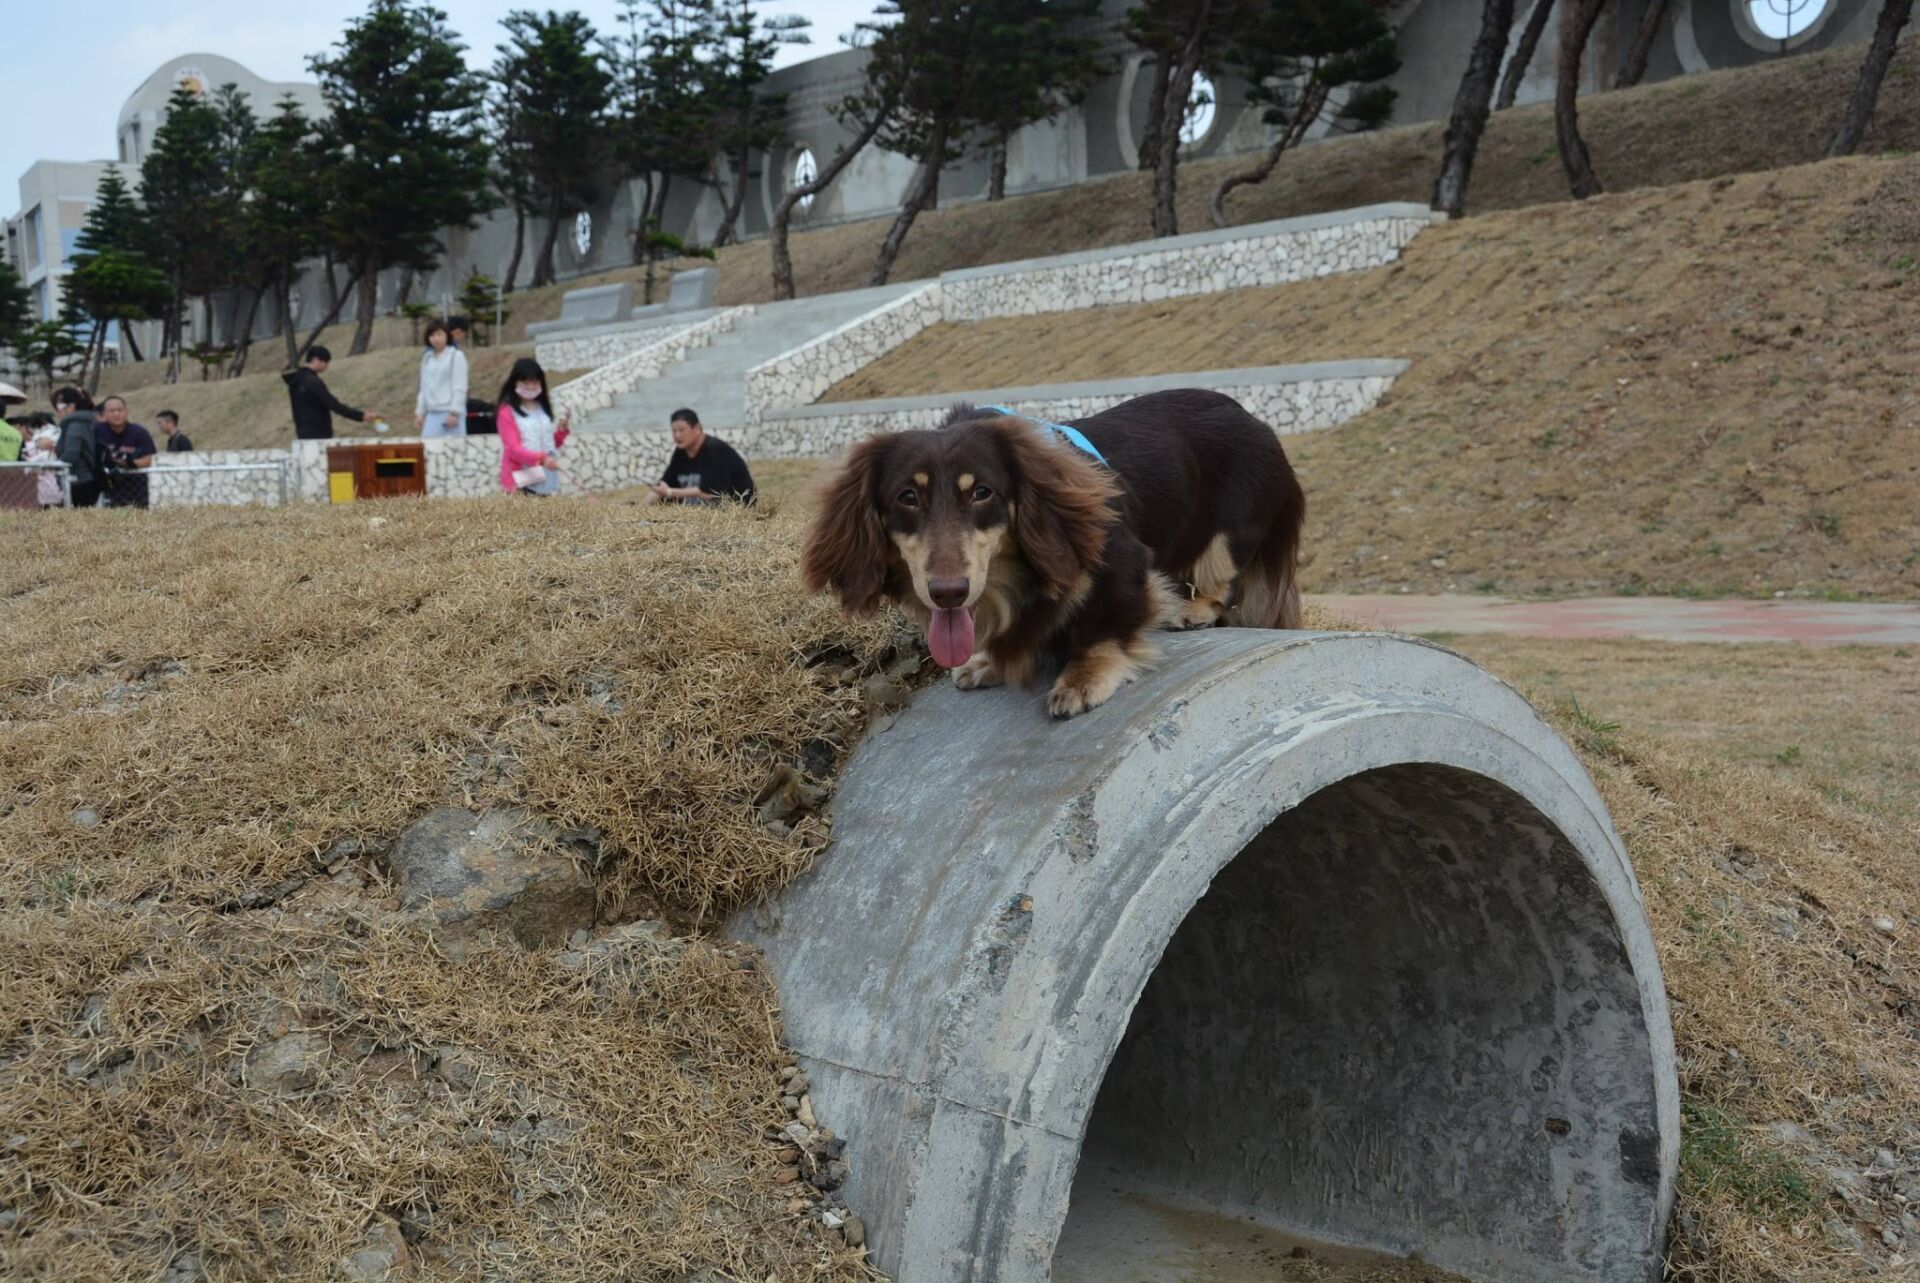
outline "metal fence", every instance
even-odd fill
[[[72,486],[70,466],[63,462],[36,461],[0,462],[0,508],[38,508],[40,504],[38,482],[40,473],[58,473],[61,483],[61,503],[70,507]]]

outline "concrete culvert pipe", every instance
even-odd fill
[[[848,1142],[847,1202],[863,1217],[876,1263],[900,1282],[1252,1278],[1284,1236],[1420,1258],[1481,1281],[1645,1281],[1657,1278],[1678,1153],[1678,1095],[1663,984],[1636,881],[1602,804],[1574,754],[1512,689],[1437,646],[1373,635],[1216,631],[1167,639],[1165,660],[1107,705],[1069,723],[1050,722],[1033,692],[930,690],[852,757],[835,804],[836,845],[779,903],[735,924],[765,948],[818,1114]]]

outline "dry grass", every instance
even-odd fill
[[[1854,646],[1837,648],[1683,643],[1548,640],[1490,635],[1435,637],[1515,684],[1542,706],[1580,705],[1679,749],[1754,769],[1759,778],[1805,787],[1835,803],[1860,808],[1901,826],[1920,827],[1920,739],[1908,732],[1920,710],[1920,654],[1911,648]]]
[[[1910,233],[1920,214],[1920,161],[1861,158],[1486,216],[1425,231],[1396,264],[1365,274],[1199,298],[1084,311],[1065,327],[1053,316],[931,328],[829,392],[831,400],[1352,357],[1411,357],[1413,364],[1378,409],[1332,432],[1288,439],[1310,497],[1308,586],[1349,591],[1651,592],[1713,595],[1786,593],[1910,597],[1920,590],[1920,406],[1910,382],[1920,304]]]
[[[450,960],[421,923],[393,912],[377,861],[352,862],[373,889],[340,897],[324,877],[289,895],[336,840],[389,838],[433,803],[521,803],[600,835],[595,866],[605,922],[663,912],[690,923],[779,885],[810,862],[827,836],[818,816],[777,834],[757,822],[752,795],[777,764],[834,759],[862,717],[850,679],[876,663],[891,638],[796,592],[791,515],[665,511],[622,504],[491,500],[307,509],[66,514],[0,523],[11,556],[0,574],[7,651],[0,658],[0,968],[0,1139],[0,1256],[6,1277],[158,1278],[179,1253],[196,1254],[213,1278],[326,1278],[382,1216],[394,1219],[446,1276],[560,1279],[858,1277],[857,1265],[789,1217],[764,1129],[784,1122],[773,1076],[778,1016],[761,974],[724,945],[632,939],[584,972],[506,944]],[[286,1097],[250,1086],[251,1055],[288,1031],[313,1031],[326,1066],[311,1089]],[[130,538],[171,551],[129,574],[123,546]],[[271,909],[235,910],[244,895],[283,894]]]
[[[827,837],[817,816],[782,834],[759,823],[753,795],[775,765],[839,759],[862,722],[856,680],[882,663],[898,639],[795,592],[798,463],[766,470],[767,514],[667,511],[614,502],[392,501],[372,507],[0,515],[0,615],[11,643],[0,661],[0,1138],[0,1275],[151,1280],[191,1253],[214,1279],[337,1277],[335,1262],[391,1220],[428,1277],[856,1279],[861,1266],[789,1215],[765,1129],[777,1125],[777,1005],[745,956],[703,935],[618,934],[590,964],[505,943],[451,954],[393,901],[377,858],[355,857],[350,882],[298,882],[336,839],[382,841],[437,803],[526,805],[568,827],[595,827],[604,921],[661,913],[689,928],[794,876]],[[1640,870],[1673,998],[1690,1130],[1676,1265],[1689,1280],[1843,1280],[1890,1265],[1877,1226],[1900,1223],[1890,1184],[1860,1178],[1877,1146],[1920,1161],[1920,1082],[1909,936],[1920,924],[1912,793],[1902,793],[1913,658],[1880,652],[1738,651],[1731,694],[1714,694],[1717,650],[1623,645],[1604,650],[1482,638],[1475,652],[1543,698],[1593,770]],[[1753,761],[1791,722],[1750,708],[1820,680],[1823,689],[1798,704],[1804,764]],[[314,1081],[288,1094],[259,1086],[260,1057],[289,1036],[312,1048]],[[129,576],[122,546],[134,539],[170,552]],[[1819,789],[1828,773],[1861,778],[1858,793]],[[276,887],[277,904],[235,907]]]

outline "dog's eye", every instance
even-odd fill
[[[917,490],[909,487],[898,496],[897,501],[902,507],[913,508],[918,506]]]
[[[985,503],[994,497],[994,492],[991,487],[983,484],[974,486],[971,496],[974,503]]]

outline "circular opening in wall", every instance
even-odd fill
[[[1179,132],[1180,144],[1190,147],[1204,141],[1212,131],[1217,119],[1217,98],[1214,84],[1204,73],[1196,71]]]
[[[1136,1003],[1090,1114],[1051,1274],[1056,1283],[1107,1283],[1144,1259],[1195,1283],[1262,1278],[1304,1238],[1323,1261],[1418,1254],[1480,1279],[1555,1280],[1645,1277],[1648,1226],[1657,1222],[1661,1170],[1652,1057],[1636,981],[1606,900],[1571,843],[1546,816],[1502,783],[1448,766],[1405,765],[1368,770],[1322,790],[1268,824],[1218,875],[1175,932]]]
[[[789,191],[799,188],[816,181],[818,174],[817,161],[809,148],[802,148],[795,157],[792,165]],[[804,214],[809,210],[815,199],[811,194],[800,199],[795,206],[797,212]]]
[[[1800,46],[1818,34],[1835,8],[1834,0],[1731,0],[1737,30],[1750,45],[1767,52],[1783,52]]]
[[[592,246],[593,222],[590,212],[582,211],[576,216],[573,232],[573,245],[580,258],[585,259],[588,255]]]

